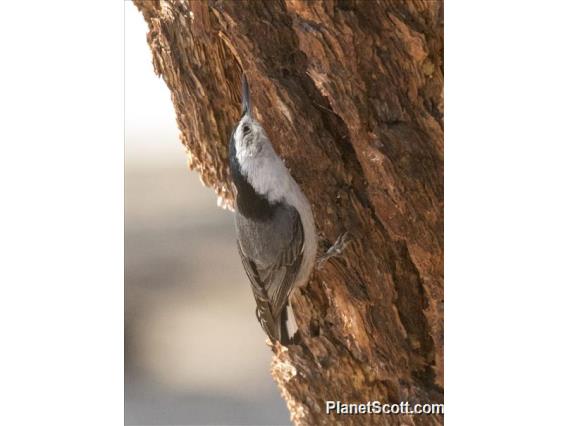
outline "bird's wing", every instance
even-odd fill
[[[263,328],[272,340],[279,340],[280,330],[280,318],[300,267],[303,255],[304,237],[302,224],[298,212],[293,208],[288,209],[292,209],[283,213],[270,227],[265,224],[246,223],[249,235],[253,234],[255,240],[253,244],[241,237],[238,244],[239,251],[243,265],[251,284],[257,305],[257,317]],[[272,241],[269,249],[259,243]]]

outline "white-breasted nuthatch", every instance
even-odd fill
[[[263,128],[253,117],[247,78],[243,74],[242,89],[242,117],[231,134],[229,152],[231,176],[236,189],[235,218],[238,249],[257,304],[256,317],[272,342],[278,341],[285,345],[291,343],[287,325],[287,307],[290,294],[296,288],[306,284],[314,265],[317,249],[317,240],[311,206],[300,188],[276,153]]]

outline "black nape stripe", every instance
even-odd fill
[[[236,156],[236,149],[234,137],[236,126],[232,132],[229,145],[229,164],[232,179],[238,191],[236,203],[239,213],[248,218],[259,220],[266,220],[272,217],[278,207],[279,203],[270,203],[266,197],[256,192],[242,173],[241,168]]]

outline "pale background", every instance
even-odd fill
[[[216,207],[216,195],[200,183],[198,175],[187,168],[184,149],[180,142],[169,92],[164,82],[154,74],[146,38],[147,27],[141,15],[129,1],[125,5],[125,358],[125,416],[127,424],[289,424],[288,413],[269,372],[271,353],[265,342],[266,338],[255,318],[253,298],[236,250],[232,213]]]

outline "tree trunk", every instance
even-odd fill
[[[134,0],[149,26],[148,38],[156,73],[162,76],[171,91],[182,142],[186,146],[190,167],[198,171],[204,183],[215,190],[223,204],[231,206],[233,197],[228,168],[228,138],[240,115],[240,82],[242,70],[248,75],[255,113],[279,153],[312,204],[322,252],[346,231],[352,239],[342,254],[315,271],[307,287],[294,295],[292,303],[302,340],[289,348],[275,347],[272,372],[296,424],[442,424],[442,416],[337,415],[324,413],[327,400],[355,403],[370,401],[423,403],[443,400],[443,2],[414,0],[394,1],[216,1]]]

